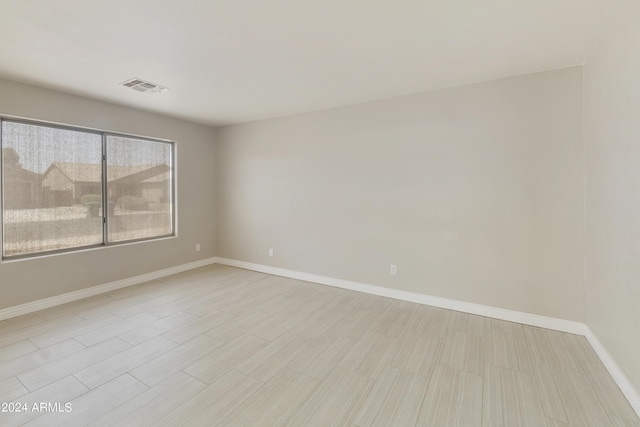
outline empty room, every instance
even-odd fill
[[[0,426],[460,426],[481,427],[640,426],[640,0],[430,0],[370,1],[109,0],[0,0],[0,216],[2,255],[0,262]]]

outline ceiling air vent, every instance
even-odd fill
[[[133,78],[120,83],[124,86],[140,92],[151,93],[162,93],[168,90],[168,88],[152,83],[137,78]]]

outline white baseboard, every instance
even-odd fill
[[[611,375],[614,380],[629,402],[639,417],[640,415],[640,394],[631,383],[627,377],[596,336],[587,326],[585,336]]]
[[[258,264],[223,258],[215,258],[215,263],[266,273],[345,289],[421,304],[443,308],[488,317],[575,334],[584,335],[587,327],[582,323],[543,316],[477,304],[437,297],[411,292],[322,276]]]
[[[253,263],[217,257],[214,263],[285,277],[351,290],[406,301],[478,315],[564,332],[585,336],[594,349],[637,414],[640,416],[640,395],[614,360],[599,341],[586,324],[582,323],[488,306],[443,298],[383,287],[338,279]]]
[[[19,316],[74,301],[119,289],[183,272],[215,263],[215,257],[193,262],[128,278],[59,295],[7,308],[0,310],[0,320],[6,319]]]

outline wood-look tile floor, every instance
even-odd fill
[[[0,412],[0,425],[79,426],[153,425],[174,426],[374,426],[640,426],[640,421],[584,337],[222,266],[211,266],[0,322],[0,401],[26,404],[27,412],[14,413]],[[33,411],[33,404],[52,404],[44,411]],[[56,411],[56,402],[62,410],[69,402],[72,412]]]

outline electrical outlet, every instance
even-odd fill
[[[197,253],[198,252],[201,250],[201,246],[199,243],[195,245],[195,249]]]
[[[269,256],[272,257],[274,256],[274,252],[273,248],[269,248]]]
[[[397,265],[392,264],[390,267],[390,274],[393,275],[397,275]]]

